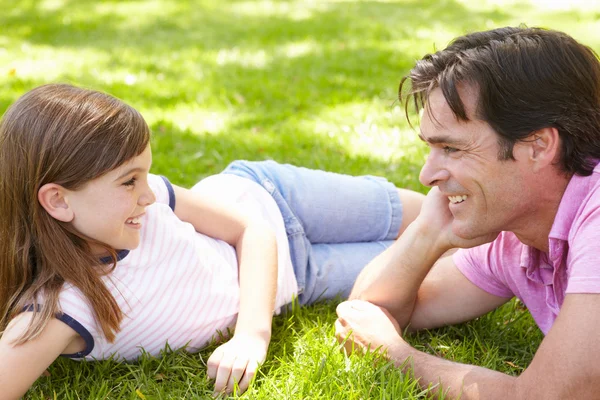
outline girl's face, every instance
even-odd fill
[[[149,145],[142,153],[113,170],[85,184],[83,188],[68,192],[67,197],[68,205],[72,208],[74,217],[71,222],[74,228],[82,234],[111,246],[114,250],[135,249],[140,243],[140,230],[144,220],[145,208],[155,202],[155,197],[148,184],[147,178],[152,161],[152,153]],[[94,252],[103,253],[104,249],[91,247]]]

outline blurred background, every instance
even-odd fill
[[[154,173],[167,175],[175,184],[190,185],[207,175],[219,172],[233,159],[267,159],[347,173],[383,175],[398,185],[426,192],[417,177],[427,153],[397,101],[398,83],[422,55],[444,48],[454,38],[468,32],[522,24],[562,30],[600,52],[600,4],[599,0],[553,1],[472,0],[374,1],[328,0],[219,1],[153,0],[105,1],[77,0],[0,0],[0,114],[25,91],[44,83],[65,82],[111,93],[140,110],[153,131]],[[261,399],[284,398],[313,399],[426,398],[415,380],[386,364],[376,364],[372,357],[350,361],[341,355],[333,337],[334,303],[298,309],[290,316],[275,317],[271,348],[260,385],[254,385],[244,398]],[[188,398],[213,393],[203,369],[209,349],[197,356],[178,352],[162,359],[144,359],[137,364],[75,363],[63,359],[50,368],[51,376],[39,380],[26,397],[32,399],[127,398],[131,399]],[[419,334],[409,339],[417,349],[461,362],[471,363],[517,375],[528,365],[543,336],[519,302],[511,303],[469,324]]]
[[[28,89],[48,82],[65,82],[109,92],[140,110],[154,132],[155,172],[169,176],[176,183],[188,185],[209,174],[219,172],[231,159],[273,159],[307,166],[357,174],[367,173],[385,175],[397,184],[423,191],[416,177],[426,154],[396,101],[398,82],[423,54],[444,48],[451,39],[467,32],[521,24],[563,30],[598,51],[600,47],[600,1],[426,0],[422,1],[278,0],[274,1],[166,0],[97,1],[85,0],[0,0],[0,112]]]

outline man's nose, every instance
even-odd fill
[[[432,151],[431,151],[427,158],[425,163],[422,168],[420,174],[419,179],[422,184],[426,186],[432,187],[437,185],[441,182],[446,181],[450,176],[449,172],[445,167],[441,161],[441,157]]]

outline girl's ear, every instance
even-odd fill
[[[66,196],[67,192],[62,186],[52,183],[48,183],[41,187],[38,192],[38,200],[44,209],[54,218],[63,222],[71,222],[74,217],[73,211],[69,204]]]

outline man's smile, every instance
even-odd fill
[[[466,195],[457,195],[455,196],[448,196],[449,201],[453,204],[457,204],[462,202],[466,200],[468,196]]]

